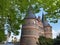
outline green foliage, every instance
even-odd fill
[[[0,30],[0,42],[7,40],[6,39],[6,35],[5,35],[3,30]]]
[[[55,39],[45,38],[47,37],[40,36],[38,40],[39,41],[38,45],[60,45],[60,33]]]
[[[57,39],[54,39],[54,45],[60,45],[60,34],[55,38]]]
[[[37,45],[53,45],[53,39],[42,37],[44,36],[40,36],[38,40],[39,42],[39,44]]]

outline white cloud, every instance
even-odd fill
[[[53,38],[57,38],[56,37],[60,32],[60,30],[52,30],[52,34]]]

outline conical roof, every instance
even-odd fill
[[[43,26],[50,26],[50,25],[46,19],[44,18],[44,14],[42,12],[42,20]]]
[[[33,13],[31,8],[30,6],[27,12],[27,16],[24,18],[36,18],[36,17]]]
[[[49,26],[51,25],[47,22],[49,21],[44,21],[43,25],[45,26]]]

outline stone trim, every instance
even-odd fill
[[[22,29],[22,30],[25,29],[23,30],[27,29],[31,29],[34,30],[32,29],[38,30],[40,29],[32,26],[24,26]]]
[[[31,35],[22,35],[22,37],[33,38],[39,38],[39,36]]]

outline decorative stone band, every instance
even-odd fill
[[[20,45],[27,45],[24,43],[20,43]]]
[[[52,34],[52,32],[46,32],[44,33],[51,34]]]
[[[38,27],[30,26],[23,26],[23,29],[26,29],[24,28],[28,29],[32,29],[39,30],[39,28]]]
[[[39,34],[38,30],[31,29],[33,30],[27,29],[29,30],[24,30],[22,31],[22,35],[38,35]]]
[[[51,27],[52,29],[52,26],[43,26],[46,27]]]
[[[22,37],[33,38],[39,38],[39,36],[31,35],[22,35]]]

